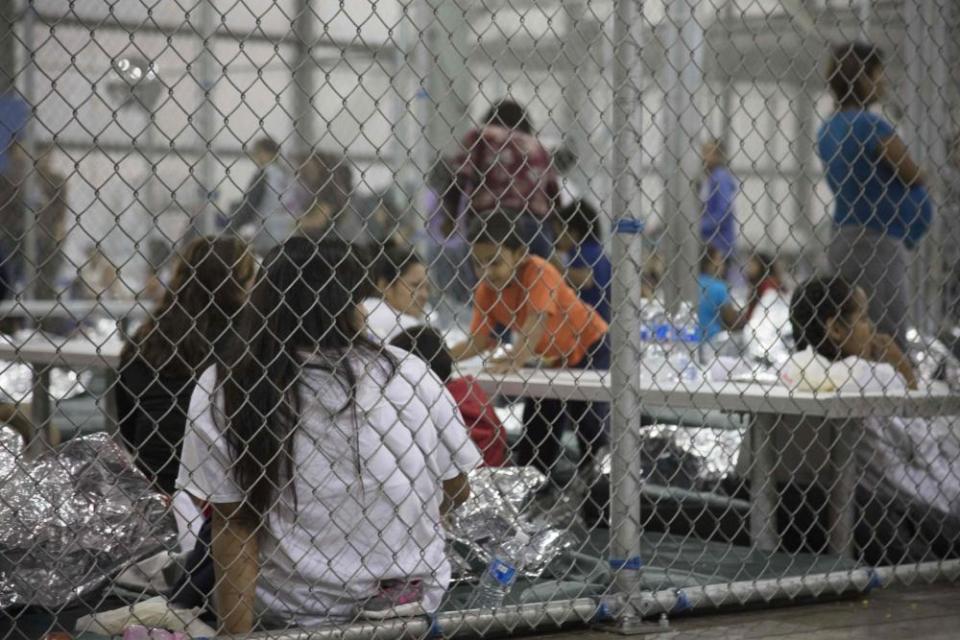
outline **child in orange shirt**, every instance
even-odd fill
[[[495,348],[497,342],[493,335],[496,325],[506,326],[513,333],[513,348],[509,355],[490,362],[489,370],[502,373],[518,369],[537,356],[553,365],[579,369],[608,369],[610,357],[606,323],[594,309],[581,300],[556,268],[540,257],[529,254],[511,219],[504,214],[496,213],[476,221],[470,232],[471,254],[478,281],[474,294],[474,309],[469,340],[450,349],[455,361],[470,358]],[[517,453],[517,464],[532,464],[550,476],[562,453],[560,438],[569,420],[575,424],[581,449],[580,465],[590,462],[597,448],[607,443],[605,424],[609,408],[607,403],[545,399],[527,399],[524,409],[525,432]]]

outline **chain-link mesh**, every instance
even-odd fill
[[[0,1],[0,293],[0,393],[0,640],[60,632],[156,639],[162,628],[195,637],[252,633],[372,636],[489,634],[602,620],[635,630],[644,618],[866,590],[890,582],[956,578],[960,570],[960,255],[960,75],[960,9],[953,0],[879,1],[658,0],[322,2],[300,0],[60,2]]]

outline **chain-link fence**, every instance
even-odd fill
[[[752,603],[857,593],[898,580],[909,583],[960,576],[960,228],[960,8],[954,0],[751,0],[397,1],[324,3],[308,0],[58,2],[5,0],[0,39],[0,279],[3,285],[0,387],[0,640],[55,633],[156,638],[163,628],[196,637],[264,631],[274,636],[382,637],[486,634],[598,621],[635,631],[652,618]]]

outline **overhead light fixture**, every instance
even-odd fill
[[[137,57],[123,57],[115,60],[112,64],[114,76],[107,84],[107,91],[118,108],[125,107],[132,104],[136,104],[146,111],[152,111],[156,106],[163,91],[163,86],[160,80],[156,63]]]

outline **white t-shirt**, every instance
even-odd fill
[[[922,514],[940,512],[960,519],[960,479],[957,475],[955,462],[960,454],[960,430],[956,416],[908,419],[893,417],[872,417],[843,424],[842,428],[853,430],[853,446],[859,466],[859,483],[882,501],[895,501],[913,506],[914,512]],[[892,365],[851,357],[832,362],[809,349],[793,355],[781,372],[781,379],[789,386],[804,390],[903,393],[907,388],[905,380]],[[793,478],[808,483],[818,480],[828,486],[834,481],[825,471],[831,434],[827,433],[825,438],[810,438],[821,421],[805,420],[787,435],[788,440],[782,443],[784,455],[794,467]]]
[[[818,391],[901,392],[907,389],[905,381],[892,365],[870,361],[851,356],[837,361],[832,361],[817,353],[812,347],[793,354],[781,370],[780,377],[785,386],[805,391]]]
[[[315,626],[331,619],[352,617],[358,603],[375,594],[380,579],[421,578],[424,582],[424,608],[435,611],[450,580],[450,566],[444,552],[444,538],[439,511],[443,481],[475,468],[481,460],[451,396],[425,363],[401,350],[385,347],[400,362],[396,374],[388,380],[384,358],[357,354],[350,359],[358,376],[356,411],[332,415],[344,402],[346,396],[331,375],[318,367],[304,367],[303,417],[294,443],[296,510],[290,490],[279,495],[260,545],[260,573],[256,591],[258,612],[267,625]],[[228,444],[209,409],[216,380],[215,369],[205,371],[192,397],[177,485],[200,499],[215,503],[241,502],[244,493],[234,481]]]
[[[366,311],[366,326],[374,339],[386,344],[396,336],[406,329],[427,323],[424,319],[419,319],[414,316],[398,312],[394,309],[382,298],[373,297],[364,299],[362,303]]]

